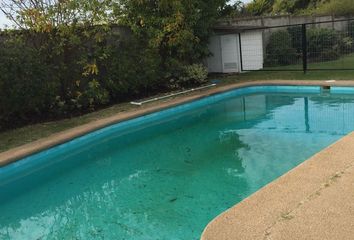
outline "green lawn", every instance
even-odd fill
[[[222,78],[226,81],[249,80],[308,80],[354,80],[354,70],[350,70],[322,71],[313,71],[309,70],[305,75],[302,71],[263,71],[249,72],[237,75]],[[327,69],[354,68],[354,54],[351,54],[334,61],[331,61],[319,63],[310,63],[308,68],[319,69]],[[282,70],[295,69],[302,69],[302,64],[298,65],[293,65],[285,66],[277,68]]]
[[[329,69],[353,69],[354,71],[354,54],[350,54],[344,56],[337,60],[331,61],[308,63],[308,68],[311,69],[324,69],[322,70]],[[301,64],[297,64],[284,66],[276,67],[268,67],[265,69],[272,70],[279,70],[277,69],[286,70],[302,70],[303,68],[302,62]]]
[[[12,148],[20,146],[51,135],[74,127],[82,125],[86,123],[108,117],[134,108],[134,106],[127,103],[123,103],[95,112],[91,113],[81,116],[73,118],[32,125],[16,129],[10,130],[4,132],[0,132],[0,152],[3,152]]]
[[[349,54],[339,59],[334,61],[330,61],[318,63],[309,63],[308,66],[310,70],[310,68],[317,69],[354,69],[354,54]]]
[[[128,103],[121,103],[105,109],[78,117],[50,122],[37,124],[3,132],[0,132],[0,152],[2,152],[10,149],[51,135],[55,133],[75,127],[96,120],[111,116],[137,107],[133,106]],[[289,71],[285,72],[273,71],[267,72],[259,71],[227,76],[217,76],[223,82],[220,84],[228,84],[243,81],[266,80],[333,80],[354,80],[354,70],[352,71],[309,71],[306,75],[302,72],[293,72]],[[354,54],[352,54],[335,61],[322,63],[310,64],[310,67],[317,68],[324,68],[328,67],[333,68],[345,67],[349,68],[354,67]],[[282,67],[287,68],[295,66]],[[155,102],[154,104],[159,104]]]

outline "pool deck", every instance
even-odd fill
[[[310,159],[288,173],[266,186],[237,205],[220,215],[209,224],[202,235],[202,240],[277,239],[354,239],[354,132],[314,156]],[[214,88],[197,92],[190,95],[173,98],[163,102],[158,102],[137,108],[131,111],[120,113],[114,116],[89,123],[13,149],[0,154],[0,167],[17,161],[27,156],[71,140],[110,125],[205,97],[241,87],[264,85],[344,86],[354,86],[354,81],[338,81],[334,82],[320,81],[272,81],[268,80],[247,82],[218,86]]]
[[[294,239],[324,240],[331,239],[350,240],[354,239],[354,132],[314,156],[293,170],[263,188],[240,203],[219,216],[208,225],[202,236],[201,240],[255,240],[259,239],[266,240],[290,240]]]

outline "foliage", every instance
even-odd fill
[[[268,15],[291,14],[325,14],[342,16],[345,15],[354,15],[354,5],[352,4],[352,0],[253,0],[252,2],[246,5],[246,11],[250,14],[256,16]]]
[[[334,49],[326,49],[320,52],[322,53],[319,54],[319,58],[323,61],[329,61],[339,59],[340,55],[338,51]]]
[[[238,0],[236,2],[235,0],[232,4],[228,4],[224,6],[224,7],[221,11],[221,16],[224,17],[232,17],[230,18],[238,17],[242,17],[246,15],[248,15],[245,4],[242,1]]]
[[[184,66],[182,69],[182,73],[181,73],[179,78],[178,79],[178,83],[183,86],[185,85],[196,84],[200,84],[205,82],[207,78],[208,74],[208,72],[204,65],[200,64],[192,64],[194,65]]]
[[[353,45],[353,38],[349,36],[344,35],[339,38],[339,49],[341,53],[345,54],[353,51],[354,43]]]
[[[274,14],[291,14],[298,13],[306,9],[310,6],[312,1],[310,0],[290,0],[292,1],[286,0],[275,0],[272,11],[273,11]]]
[[[311,62],[318,60],[325,61],[336,60],[343,54],[349,53],[353,51],[353,39],[349,36],[340,33],[334,30],[325,28],[311,28],[307,30],[307,37],[308,59]],[[297,62],[297,61],[302,55],[302,47],[301,27],[292,27],[285,30],[274,32],[270,37],[266,49],[266,58],[265,62],[267,66],[274,66],[289,65]]]
[[[69,1],[53,0],[8,0],[0,2],[0,9],[15,25],[21,29],[30,29],[39,32],[49,32],[57,27],[61,27],[68,26],[74,23],[80,23],[92,25],[107,23],[111,22],[113,17],[111,9],[112,9],[114,2],[113,0],[92,0],[88,1],[84,0],[73,0]]]
[[[140,44],[140,41],[134,38],[130,38],[129,41],[124,41],[120,43],[119,47],[112,49],[111,56],[120,56],[118,57],[112,57],[106,64],[107,78],[106,76],[104,84],[108,90],[113,101],[118,101],[140,97],[144,97],[165,87],[163,85],[164,79],[162,79],[163,73],[160,69],[160,58],[157,52],[146,49],[146,46]]]
[[[15,125],[25,120],[32,121],[39,117],[42,114],[48,111],[49,106],[54,98],[53,93],[58,88],[52,76],[46,67],[45,64],[34,49],[28,46],[18,38],[14,38],[8,41],[1,41],[0,44],[0,124],[0,130],[11,125]]]
[[[295,62],[296,62],[297,58],[296,50],[293,46],[293,44],[291,36],[288,31],[284,30],[279,31],[275,32],[270,36],[269,43],[267,44],[266,51],[266,55],[265,64],[269,66],[289,65]]]
[[[202,83],[205,79],[206,71],[199,63],[209,52],[207,47],[211,28],[225,6],[227,0],[171,0],[150,1],[146,0],[94,0],[90,1],[82,0],[63,1],[59,0],[11,0],[0,3],[0,8],[13,22],[19,30],[4,34],[5,41],[0,43],[7,45],[1,48],[0,67],[2,74],[0,78],[0,94],[5,100],[0,101],[0,123],[1,127],[16,126],[31,121],[38,121],[50,118],[58,118],[72,116],[97,109],[108,104],[133,98],[144,97],[155,92],[174,87]],[[122,34],[121,27],[116,27],[116,23],[127,26],[129,30]],[[12,66],[17,66],[18,71]]]
[[[157,51],[161,58],[161,66],[164,70],[173,71],[174,65],[177,62],[181,64],[191,64],[199,61],[209,53],[207,47],[212,26],[218,17],[221,9],[225,6],[226,0],[171,0],[149,1],[123,0],[119,8],[118,12],[124,12],[123,22],[129,26],[142,42],[146,42],[149,48]]]
[[[334,60],[339,58],[340,44],[341,43],[340,39],[340,35],[334,30],[323,28],[312,28],[307,31],[307,36],[309,56],[310,59]]]
[[[325,2],[316,9],[315,8],[314,13],[325,14],[327,14],[339,16],[349,16],[354,15],[354,5],[352,0],[331,0]]]
[[[274,5],[275,0],[253,0],[253,2],[249,3],[246,7],[247,12],[248,12],[252,15],[256,16],[267,15],[271,13],[273,8],[273,3]]]
[[[288,27],[287,30],[290,35],[290,38],[292,39],[292,43],[294,49],[295,48],[297,53],[300,54],[301,54],[302,50],[302,27],[300,26],[291,26],[293,27]]]
[[[354,38],[354,21],[350,21],[348,24],[348,36],[352,38],[353,40]]]

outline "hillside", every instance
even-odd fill
[[[255,0],[245,6],[246,11],[249,15],[253,15],[257,16],[266,15],[292,14],[317,14],[350,15],[354,15],[354,7],[353,0]]]

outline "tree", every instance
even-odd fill
[[[306,9],[310,6],[311,0],[276,0],[273,5],[273,13],[276,14],[292,14],[297,13]]]
[[[353,1],[351,0],[333,0],[325,2],[316,9],[313,11],[316,13],[324,14],[328,14],[340,16],[353,16],[354,14],[354,8]]]
[[[167,68],[170,64],[174,65],[177,62],[187,64],[199,61],[204,57],[208,55],[207,45],[212,27],[226,5],[227,0],[93,0],[89,1],[85,0],[8,0],[0,4],[0,9],[20,28],[33,30],[37,32],[50,32],[54,29],[63,29],[62,33],[69,30],[76,26],[95,26],[101,24],[121,23],[129,26],[139,39],[151,49],[158,51],[162,61],[162,68]]]
[[[243,2],[238,0],[232,4],[228,4],[222,9],[221,13],[222,17],[241,17],[247,15],[246,7],[244,3]]]
[[[247,13],[248,11],[251,15],[258,16],[267,15],[272,13],[273,8],[274,0],[253,0],[253,2],[249,3],[246,7]]]
[[[50,32],[53,28],[58,27],[66,26],[78,23],[82,23],[92,25],[96,24],[107,23],[111,21],[112,17],[110,9],[111,9],[113,4],[112,0],[91,0],[89,1],[83,0],[6,0],[0,3],[0,9],[5,15],[8,18],[20,29],[29,29],[41,32]]]
[[[115,6],[119,8],[115,12],[123,13],[123,22],[130,27],[133,31],[142,41],[146,41],[149,48],[157,50],[160,55],[163,69],[173,67],[176,63],[187,64],[199,61],[208,54],[207,47],[208,40],[211,33],[211,28],[220,15],[220,11],[226,4],[226,0],[143,0],[139,1],[135,0],[122,0],[121,4]]]
[[[70,108],[92,108],[96,101],[102,103],[107,101],[107,94],[105,90],[101,88],[99,76],[99,66],[104,66],[103,62],[109,57],[109,46],[105,44],[105,41],[112,32],[109,27],[109,24],[112,20],[111,9],[113,4],[111,0],[92,0],[90,1],[82,0],[7,0],[0,3],[0,10],[22,31],[17,31],[10,39],[15,37],[25,45],[35,50],[40,57],[42,61],[48,63],[48,67],[53,73],[47,81],[51,81],[59,84],[59,93],[57,97],[58,102],[63,103],[71,104]],[[101,24],[104,26],[96,27]]]
[[[350,2],[352,0],[331,0],[333,1],[327,0],[252,0],[254,1],[246,5],[246,9],[249,14],[257,16],[267,15],[290,14],[309,13],[318,12],[322,5],[326,5],[328,2],[332,2],[334,6],[337,5],[337,2],[348,1]],[[351,4],[347,4],[348,6]]]

